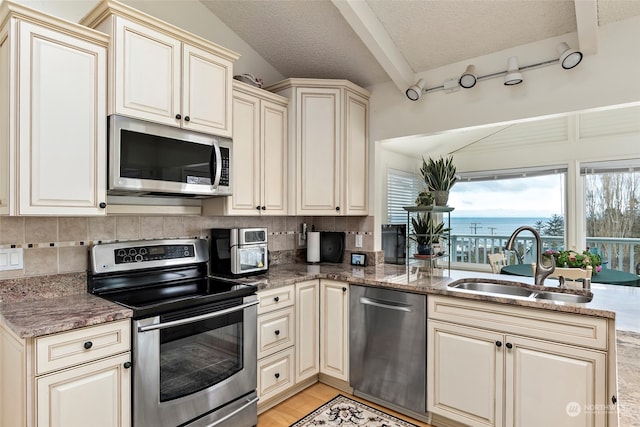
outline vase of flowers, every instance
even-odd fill
[[[591,266],[593,270],[592,274],[594,275],[601,271],[602,267],[602,261],[600,255],[592,252],[587,249],[585,251],[579,252],[572,250],[564,250],[558,251],[552,250],[548,250],[544,253],[549,256],[553,256],[556,267],[573,268],[586,268],[587,266]]]

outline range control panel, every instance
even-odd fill
[[[171,259],[190,258],[195,256],[195,249],[193,245],[189,244],[183,244],[181,245],[158,245],[140,246],[114,249],[114,254],[115,264],[124,264],[151,261],[167,260]]]

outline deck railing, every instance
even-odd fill
[[[601,255],[603,263],[603,268],[610,268],[636,274],[635,266],[640,260],[640,238],[587,237],[587,247]],[[451,248],[452,262],[470,264],[469,268],[473,268],[473,264],[488,264],[488,254],[504,251],[506,243],[510,236],[474,234],[451,234]],[[535,262],[536,250],[534,236],[517,236],[515,244],[516,251],[505,251],[509,264],[520,263],[530,263]],[[564,239],[560,236],[541,236],[543,244],[543,251],[549,249],[559,250],[564,249]],[[579,252],[585,248],[578,248]]]

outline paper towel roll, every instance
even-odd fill
[[[320,232],[307,232],[307,262],[320,262]]]

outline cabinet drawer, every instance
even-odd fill
[[[294,305],[294,292],[295,286],[292,285],[266,290],[258,292],[259,301],[258,310],[259,315],[290,306]]]
[[[607,319],[535,308],[522,307],[496,303],[467,300],[461,298],[438,296],[429,296],[428,301],[428,318],[432,319],[508,333],[562,343],[582,346],[605,350],[607,346]]]
[[[258,361],[258,379],[257,384],[259,398],[264,401],[294,385],[294,352],[293,347],[285,350]]]
[[[294,307],[291,306],[285,309],[269,313],[258,317],[258,359],[264,357],[293,345],[295,340],[294,336]]]
[[[38,338],[35,339],[36,362],[36,375],[95,360],[130,350],[130,319],[107,323]]]

